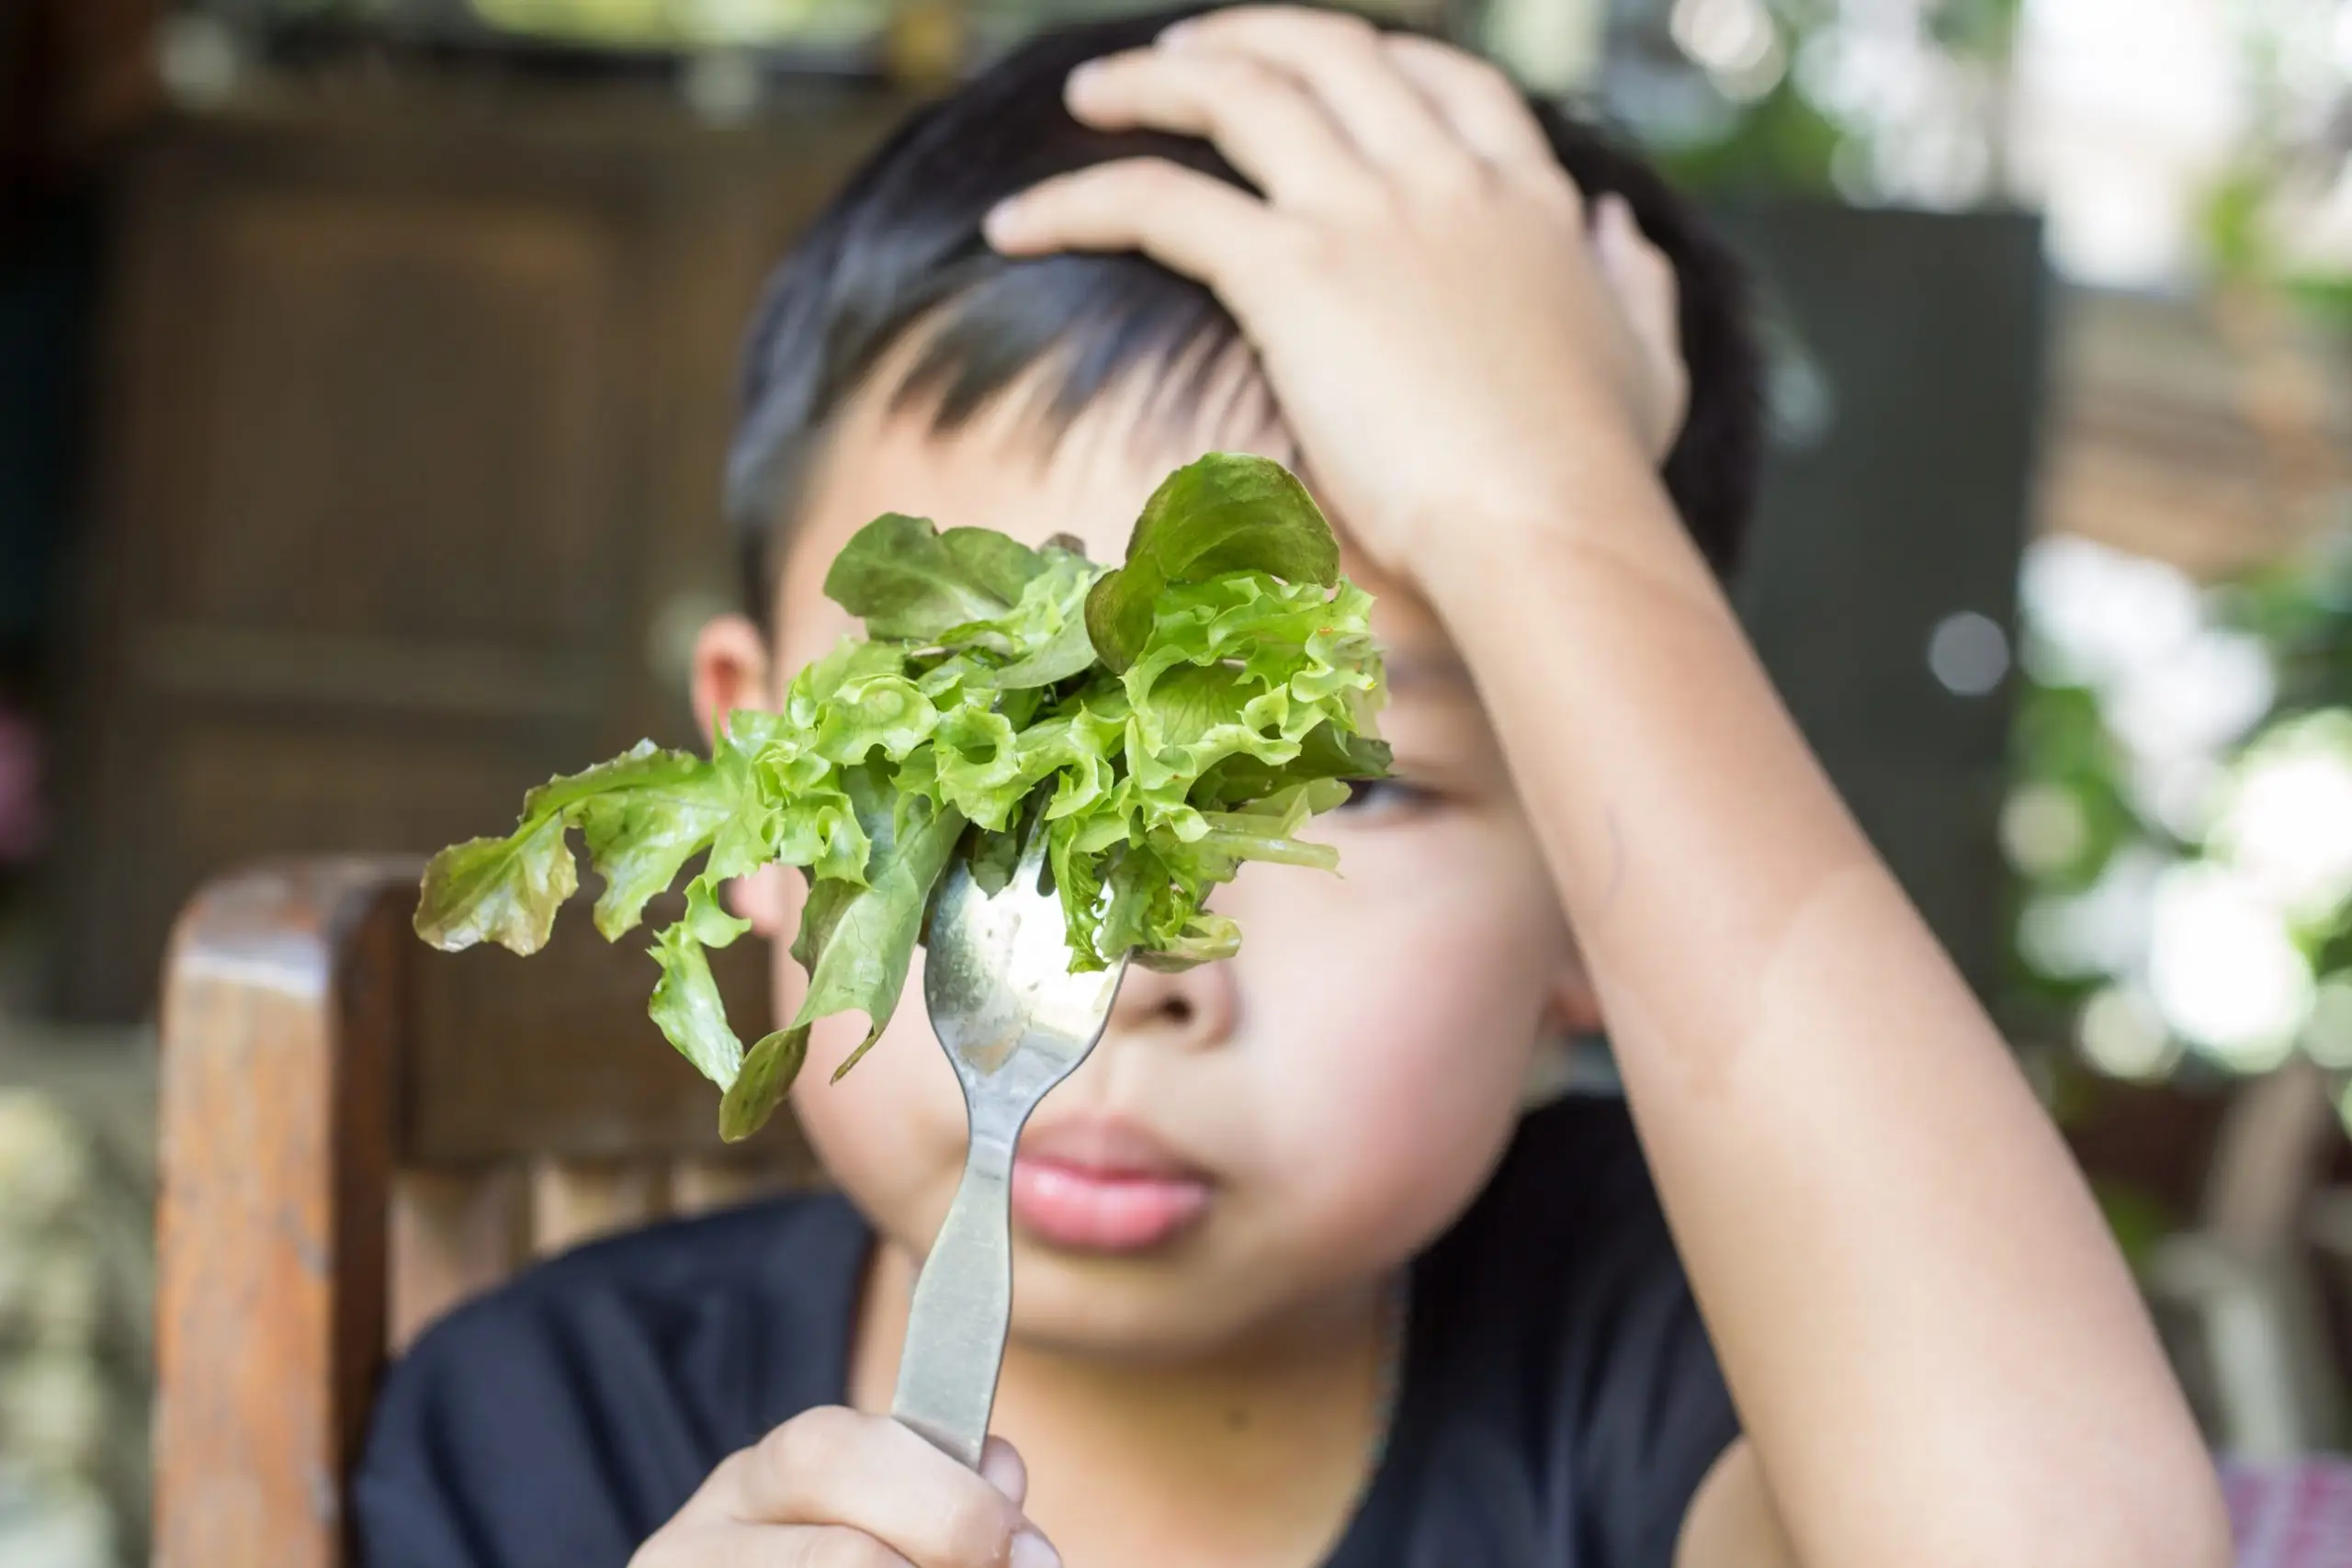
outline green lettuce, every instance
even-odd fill
[[[870,1029],[842,1072],[870,1048],[896,1009],[932,893],[953,857],[965,856],[985,886],[1001,886],[1030,834],[1043,834],[1076,969],[1102,969],[1124,953],[1154,967],[1179,968],[1234,953],[1240,933],[1204,900],[1250,859],[1333,869],[1335,852],[1295,836],[1306,817],[1346,799],[1349,781],[1384,775],[1389,757],[1372,723],[1385,693],[1365,593],[1341,577],[1332,531],[1298,479],[1267,459],[1215,453],[1170,475],[1149,499],[1118,569],[1100,567],[1057,539],[1036,550],[999,533],[888,513],[858,531],[831,564],[823,588],[866,628],[794,676],[777,710],[730,714],[707,758],[643,743],[624,756],[532,790],[514,832],[450,847],[427,867],[414,924],[424,940],[450,952],[489,940],[521,954],[537,951],[578,883],[572,829],[604,884],[594,921],[608,941],[618,938],[699,857],[682,918],[654,934],[651,1016],[673,1045],[722,1090],[721,1132],[732,1140],[758,1129],[790,1089],[817,1019],[862,1012]],[[791,954],[810,976],[807,999],[787,1025],[746,1047],[729,1024],[707,957],[750,929],[720,902],[723,882],[776,863],[802,869],[809,893]]]

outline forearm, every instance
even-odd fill
[[[1600,988],[1638,1125],[1725,1369],[1790,1534],[1811,1568],[1966,1562],[2165,1564],[2221,1560],[2203,1455],[2130,1281],[2079,1177],[1993,1029],[1826,783],[1655,483],[1631,461],[1580,475],[1575,514],[1592,523],[1460,523],[1422,581],[1478,681]]]

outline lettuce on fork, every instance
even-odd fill
[[[858,531],[833,561],[823,587],[866,627],[795,675],[778,710],[730,714],[708,758],[643,743],[623,756],[532,790],[514,833],[450,847],[429,864],[414,923],[424,941],[450,952],[487,940],[526,955],[541,947],[579,876],[569,833],[578,829],[603,886],[593,918],[608,941],[638,926],[646,904],[701,856],[682,918],[654,934],[651,1017],[676,1048],[723,1089],[721,1132],[739,1139],[761,1126],[791,1087],[816,1019],[855,1010],[871,1025],[844,1072],[878,1037],[898,1002],[932,893],[953,857],[966,856],[983,886],[1002,886],[1030,834],[1042,833],[1076,968],[1099,969],[1131,949],[1137,963],[1178,968],[1235,953],[1240,933],[1203,901],[1250,859],[1335,869],[1335,852],[1294,837],[1306,817],[1346,799],[1349,780],[1384,775],[1389,754],[1371,726],[1385,687],[1367,621],[1371,596],[1341,577],[1333,533],[1299,480],[1268,459],[1215,453],[1171,474],[1149,499],[1115,570],[1054,542],[1036,551],[1001,534],[888,513]],[[802,868],[810,888],[792,954],[810,975],[808,997],[790,1024],[745,1048],[728,1023],[706,956],[749,929],[721,905],[720,884],[775,863]]]

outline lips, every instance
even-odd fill
[[[1112,1253],[1141,1252],[1166,1242],[1198,1220],[1209,1205],[1213,1189],[1207,1175],[1149,1132],[1125,1121],[1097,1119],[1051,1123],[1023,1134],[1012,1175],[1010,1199],[1013,1222],[1033,1239],[1064,1250]]]

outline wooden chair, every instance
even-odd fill
[[[213,881],[183,911],[165,964],[163,997],[154,1562],[162,1568],[336,1568],[349,1561],[343,1495],[380,1369],[430,1318],[526,1261],[595,1233],[812,1179],[815,1168],[786,1116],[743,1146],[717,1140],[717,1093],[662,1041],[644,1015],[653,969],[637,937],[608,947],[577,910],[567,910],[548,950],[526,962],[492,949],[448,956],[424,947],[408,929],[420,864],[397,859],[340,859],[275,863]],[[767,1026],[764,953],[749,941],[711,957],[732,1018],[748,1039]]]

